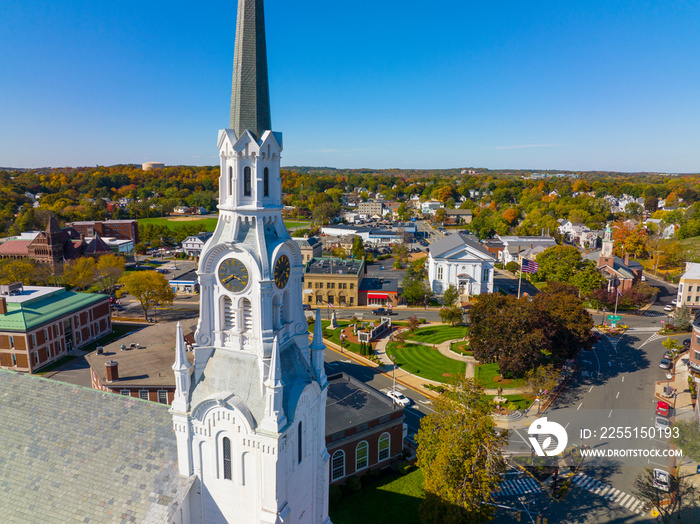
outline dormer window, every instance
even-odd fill
[[[244,188],[244,196],[251,196],[252,192],[251,171],[251,167],[244,167],[244,178],[243,182]]]

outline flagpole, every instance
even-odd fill
[[[618,298],[620,295],[618,288],[616,286],[615,291],[616,298],[615,307],[615,313],[613,314],[617,315],[618,299]]]
[[[521,260],[519,275],[518,293],[517,297],[519,300],[520,296],[521,289],[522,275],[522,262]]]

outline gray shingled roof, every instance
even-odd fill
[[[176,442],[167,406],[18,373],[2,370],[0,374],[0,414],[3,451],[0,455],[0,491],[0,513],[2,522],[45,523],[84,522],[89,523],[126,522],[149,523],[169,521],[187,495],[194,480],[180,477],[177,466]]]
[[[465,246],[486,258],[492,259],[492,255],[481,245],[473,241],[466,239],[462,234],[452,234],[430,244],[429,251],[433,258],[437,258],[454,249],[461,246]]]

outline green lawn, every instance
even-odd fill
[[[330,321],[323,319],[321,323],[323,328],[324,338],[333,342],[338,345],[340,345],[340,331],[350,325],[350,322],[344,321],[338,321],[338,329],[329,329]],[[346,340],[343,345],[343,348],[359,354],[360,352],[360,345],[357,343],[351,343]],[[314,330],[314,324],[309,324],[309,332],[313,334]]]
[[[392,342],[387,345],[387,354],[394,357],[398,366],[408,372],[430,380],[442,382],[448,382],[452,376],[464,375],[465,371],[465,363],[460,361],[451,359],[442,355],[439,351],[428,346],[407,343],[401,348],[397,342]]]
[[[202,232],[207,232],[214,231],[218,218],[205,218],[189,221],[173,220],[174,217],[169,217],[161,218],[155,218],[139,219],[137,224],[142,225],[150,224],[159,225],[164,225],[172,230],[181,227],[193,225],[197,225],[198,230]]]
[[[462,355],[472,356],[472,352],[470,349],[469,344],[465,341],[460,342],[455,342],[451,343],[450,348],[451,351],[457,354]]]
[[[484,364],[476,366],[475,375],[475,379],[486,389],[497,389],[499,386],[505,389],[518,387],[522,387],[526,385],[525,379],[506,379],[499,381],[495,380],[496,376],[500,376],[500,370],[497,363],[490,364]]]
[[[419,524],[418,507],[423,499],[423,475],[421,469],[416,469],[404,476],[394,476],[383,479],[362,489],[358,492],[343,498],[340,502],[330,505],[329,514],[334,524],[400,523],[405,524]]]
[[[299,228],[302,227],[308,227],[312,224],[311,223],[310,221],[301,221],[285,220],[284,222],[287,229]]]
[[[513,403],[516,405],[516,409],[526,409],[532,404],[532,400],[526,398],[522,395],[518,394],[512,395],[503,395],[503,397],[507,399],[508,403]],[[496,396],[493,395],[484,395],[484,398],[490,401]]]
[[[430,326],[417,329],[415,332],[407,334],[407,340],[418,342],[439,344],[448,340],[459,339],[464,338],[467,334],[467,328],[464,326],[457,326],[453,327],[447,326]]]

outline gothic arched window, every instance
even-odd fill
[[[251,169],[250,167],[244,167],[244,180],[243,182],[244,196],[251,196],[252,192]]]
[[[231,446],[229,437],[224,437],[222,441],[223,463],[223,467],[224,479],[230,480],[232,479],[231,456]]]
[[[233,184],[233,169],[230,165],[229,167],[229,185],[228,185],[230,194],[232,192]]]
[[[264,169],[263,191],[264,196],[267,197],[269,196],[269,170],[266,166]]]

